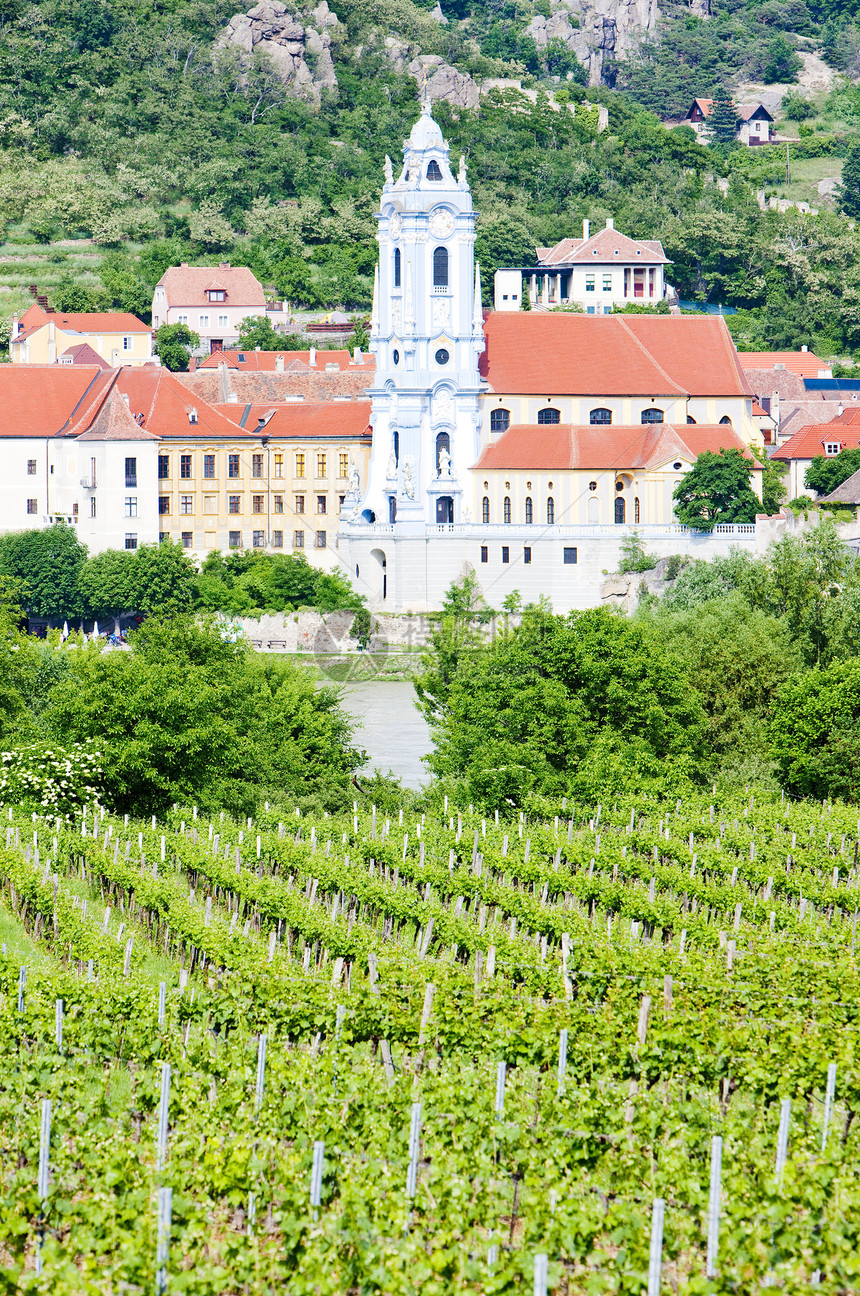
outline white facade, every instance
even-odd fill
[[[145,543],[159,542],[157,468],[158,443],[156,439],[111,441],[85,436],[78,438],[3,438],[0,442],[0,514],[3,531],[40,529],[59,521],[73,525],[80,540],[95,554],[108,549],[136,548]]]

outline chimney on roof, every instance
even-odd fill
[[[261,350],[261,348],[258,344],[255,348],[255,352],[259,353]]]
[[[353,363],[356,365],[364,365],[362,349],[357,346],[354,348],[353,359]]]
[[[844,406],[842,402],[840,402],[837,407],[837,417],[840,417],[844,412]]]
[[[314,368],[316,364],[316,351],[315,347],[311,346],[309,352],[309,365]]]
[[[224,270],[230,270],[231,266],[229,261],[219,263],[219,269]]]
[[[232,404],[239,404],[239,398],[237,393],[231,391],[228,395],[225,403]]]
[[[614,230],[614,218],[608,217],[606,220],[606,224],[605,228],[608,230]]]
[[[803,353],[807,353],[808,351],[808,345],[804,344],[802,345],[801,346],[801,352]]]
[[[189,359],[189,372],[195,372],[197,367],[197,358],[192,355]]]
[[[276,373],[284,373],[284,355],[277,355],[275,362],[275,369]]]
[[[588,219],[583,219],[583,240],[587,241],[589,237],[590,227],[590,223]]]
[[[189,268],[187,262],[181,262],[180,264],[180,268]]]
[[[262,431],[265,427],[267,423],[267,419],[266,416],[258,416],[257,425],[257,432]]]
[[[771,402],[771,407],[770,409],[771,417],[775,420],[778,430],[780,422],[780,395],[778,391],[772,393]]]

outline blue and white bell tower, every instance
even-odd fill
[[[449,149],[426,104],[404,147],[404,164],[396,181],[388,157],[378,223],[379,262],[375,278],[370,350],[376,354],[376,379],[371,389],[373,441],[369,480],[358,512],[364,522],[393,523],[399,536],[465,519],[467,472],[479,455],[479,356],[484,346],[479,271],[474,262],[475,217],[462,157],[456,178],[449,165]]]

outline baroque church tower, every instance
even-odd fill
[[[449,165],[449,148],[426,103],[404,146],[404,164],[397,179],[387,157],[378,226],[379,261],[375,277],[370,349],[376,355],[376,377],[371,391],[373,440],[369,479],[355,522],[393,525],[395,537],[420,537],[430,527],[469,520],[468,472],[479,454],[479,396],[482,386],[477,363],[484,346],[479,267],[474,262],[475,216],[462,157],[456,177]]]

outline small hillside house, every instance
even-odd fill
[[[152,360],[152,331],[147,325],[130,313],[66,313],[43,308],[35,302],[20,318],[13,316],[9,350],[12,364],[55,364],[140,365]],[[81,352],[82,346],[88,349],[92,359]]]
[[[494,282],[494,306],[498,312],[520,311],[524,279],[532,309],[577,305],[588,314],[609,314],[613,309],[634,302],[644,305],[657,305],[666,296],[665,267],[670,264],[659,241],[633,239],[615,230],[611,217],[603,229],[592,235],[589,220],[583,221],[583,238],[564,238],[553,248],[536,248],[536,266],[497,269]]]
[[[767,109],[760,103],[734,105],[738,118],[737,140],[747,146],[756,146],[773,142],[776,134],[772,130],[774,119]],[[696,98],[680,124],[691,126],[701,143],[707,143],[710,137],[710,131],[708,120],[712,112],[714,100],[709,98]]]
[[[152,316],[154,330],[165,324],[184,324],[200,337],[200,354],[208,354],[236,346],[239,327],[244,319],[267,314],[266,299],[262,285],[247,267],[231,267],[228,261],[216,266],[191,267],[186,263],[167,269],[156,286],[153,299]]]

